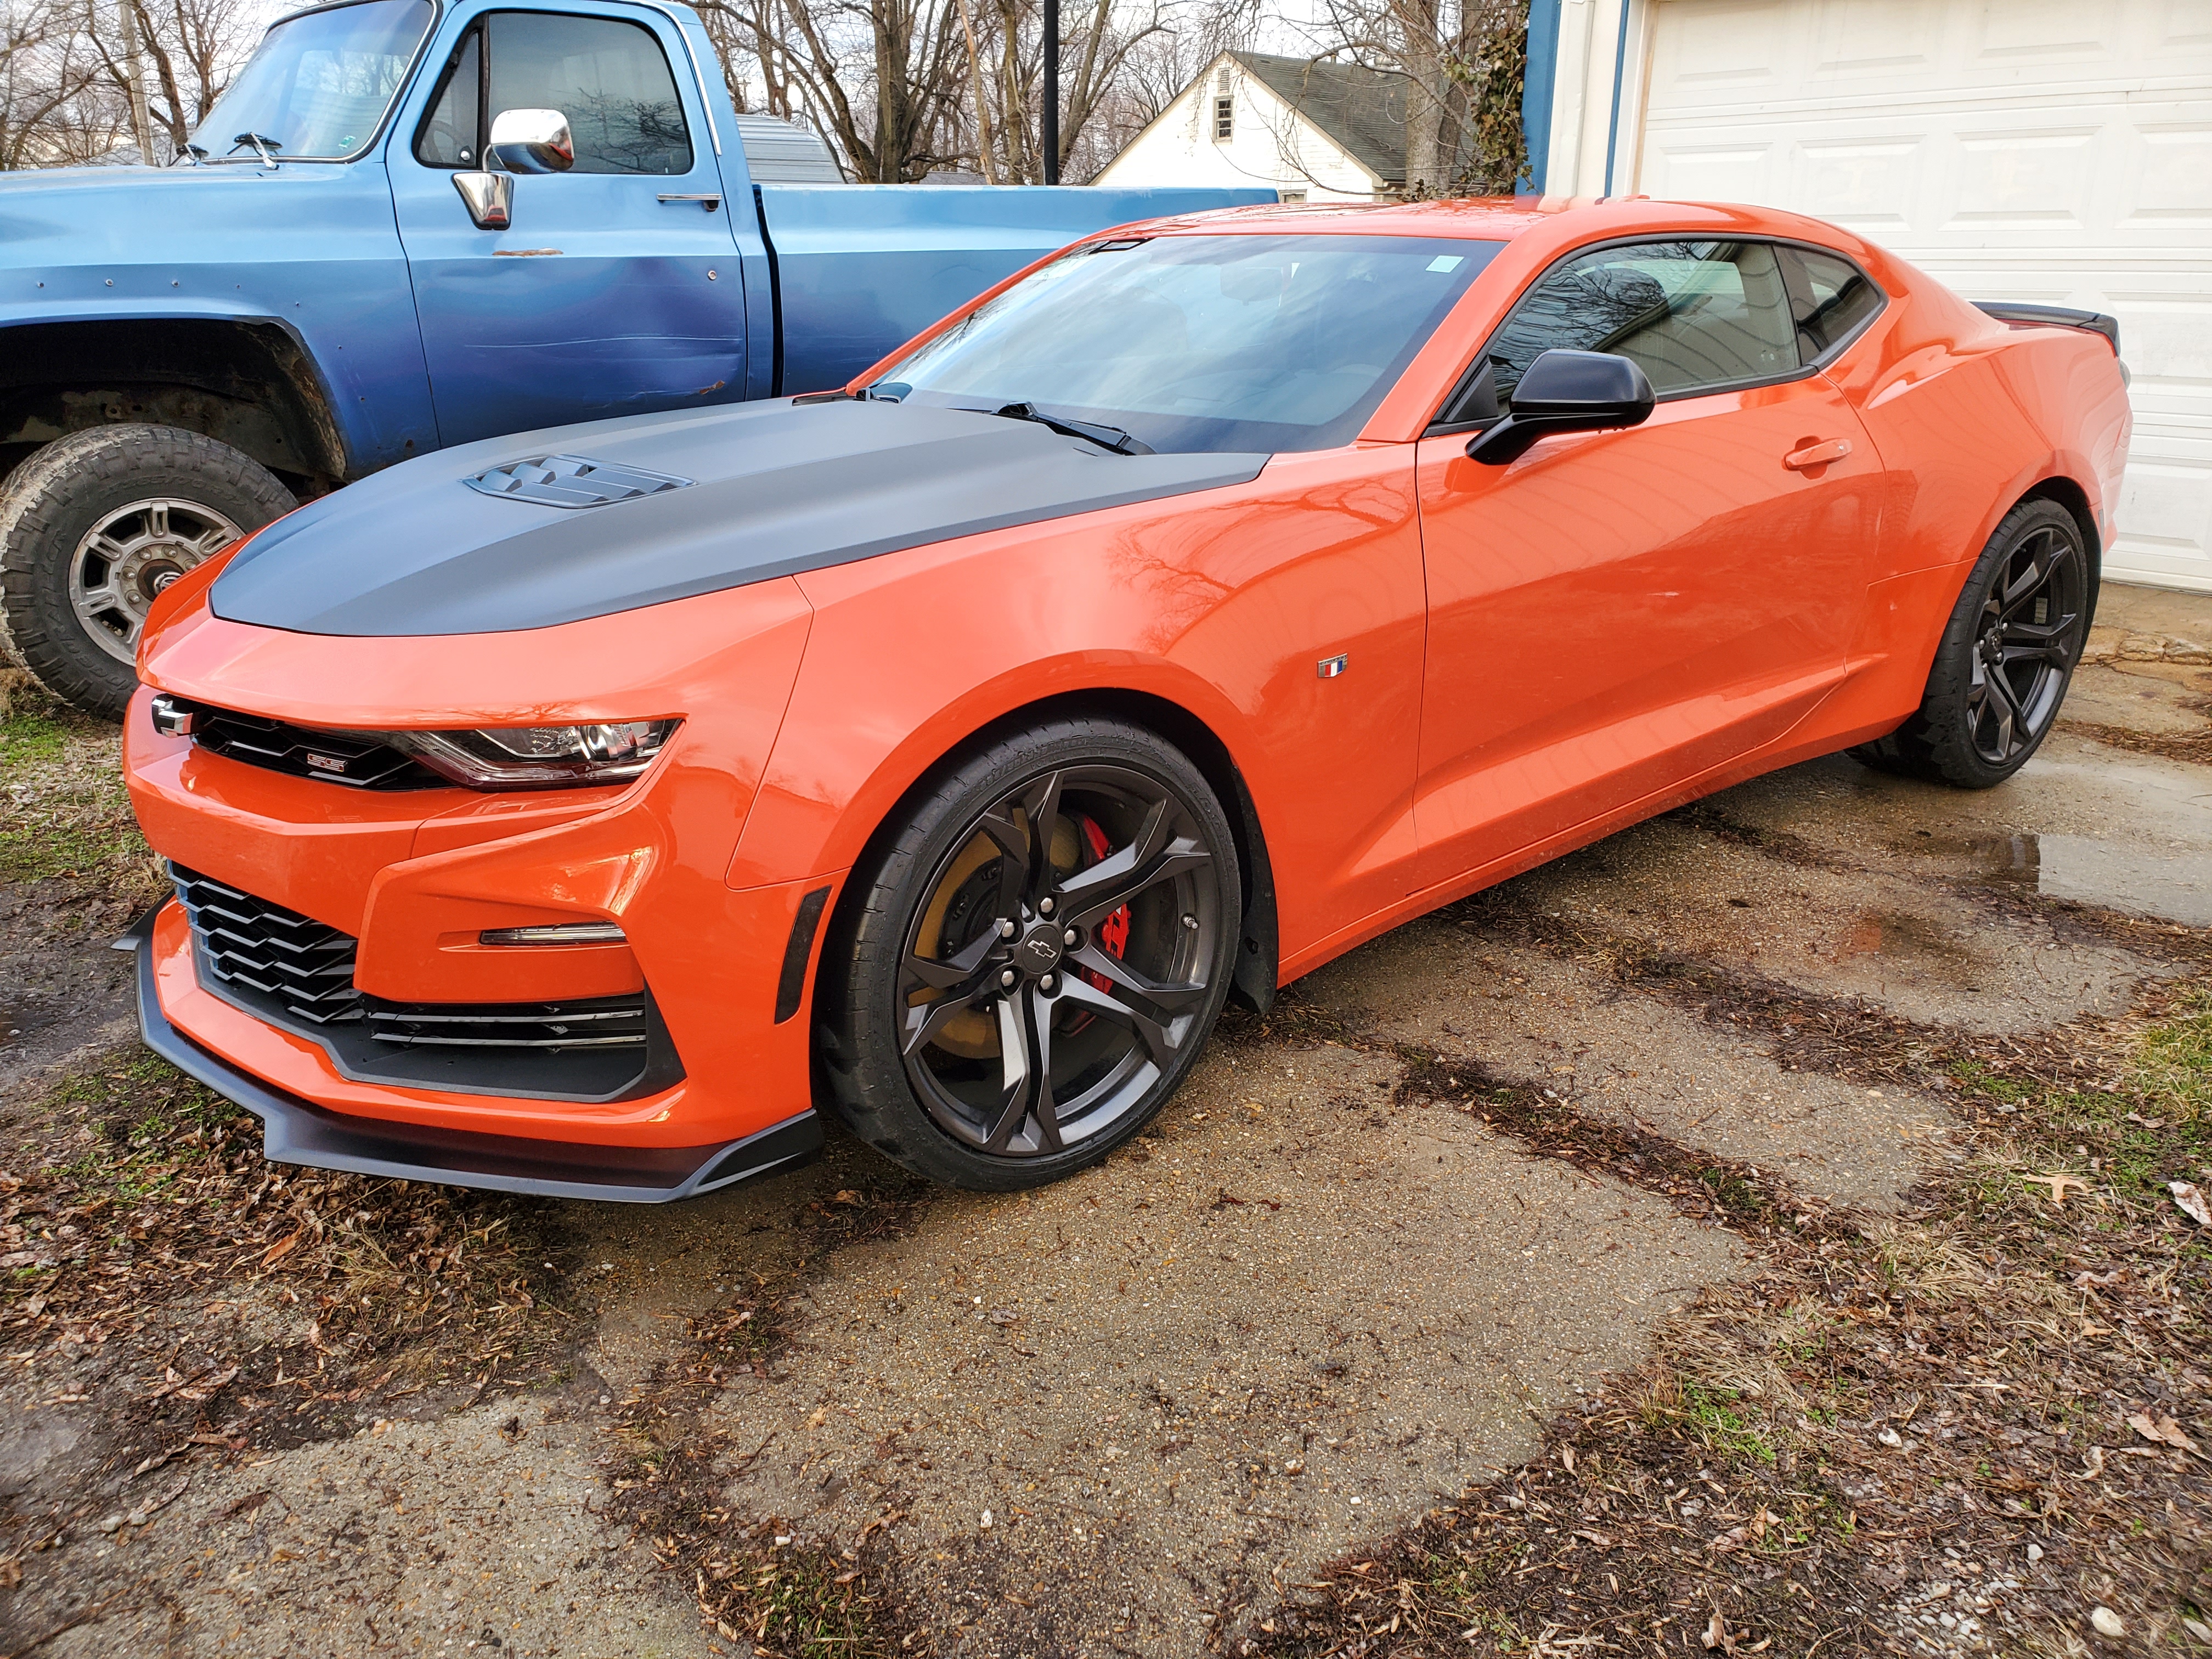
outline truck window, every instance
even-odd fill
[[[480,32],[471,27],[451,57],[443,80],[416,135],[415,151],[417,160],[428,167],[459,169],[475,167],[479,152],[482,68]]]
[[[239,141],[238,134],[252,132],[284,161],[345,161],[366,150],[406,78],[416,50],[436,15],[426,0],[360,0],[359,3],[323,7],[281,20],[270,27],[252,58],[194,132],[193,144],[210,161],[258,161],[260,151]]]
[[[692,170],[692,150],[679,94],[665,54],[649,29],[621,21],[540,13],[495,13],[479,22],[456,49],[416,137],[415,154],[424,165],[437,167],[475,167],[488,141],[489,119],[507,108],[559,109],[568,119],[575,149],[575,173],[681,175]]]

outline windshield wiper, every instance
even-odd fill
[[[1152,454],[1157,452],[1124,429],[1106,424],[1068,421],[1044,415],[1030,402],[1013,402],[988,411],[997,416],[1036,422],[1062,434],[1083,439],[1117,453],[1127,455]]]
[[[252,131],[248,131],[235,136],[230,152],[234,154],[238,148],[251,144],[264,164],[273,168],[279,165],[277,159],[271,152],[283,147],[283,142]]]

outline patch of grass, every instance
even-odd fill
[[[160,890],[160,878],[132,814],[120,775],[118,732],[113,723],[76,713],[31,687],[11,690],[12,712],[0,725],[0,799],[6,809],[0,824],[0,883],[75,882],[79,890],[57,898],[47,908],[53,930],[86,925],[85,908],[149,903]]]

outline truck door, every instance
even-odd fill
[[[441,441],[447,445],[534,428],[737,398],[745,391],[745,303],[737,244],[728,202],[697,79],[682,37],[665,17],[641,8],[585,5],[559,11],[517,8],[481,11],[441,39],[443,57],[422,77],[390,143],[392,185],[424,342]],[[484,155],[493,118],[505,109],[556,109],[567,118],[574,147],[571,170],[514,177],[509,228],[478,229],[453,179],[456,173],[492,167]]]

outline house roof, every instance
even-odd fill
[[[1400,74],[1332,62],[1238,51],[1226,54],[1346,151],[1352,158],[1385,184],[1403,185],[1406,172],[1407,129],[1406,77]]]

